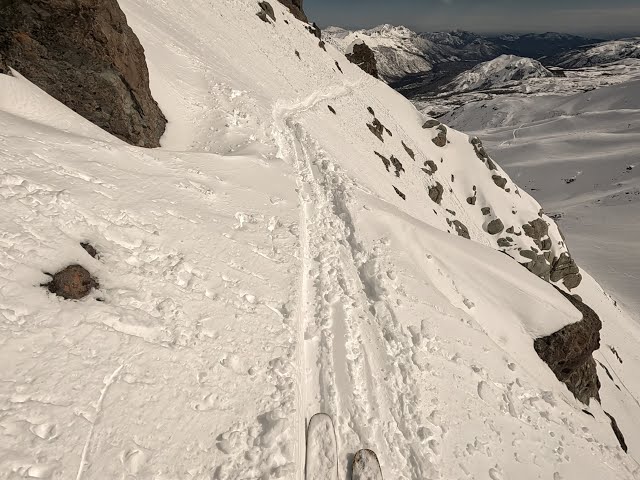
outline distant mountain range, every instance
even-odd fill
[[[478,63],[490,60],[504,54],[539,59],[545,64],[545,58],[551,58],[577,49],[582,46],[600,43],[601,40],[566,34],[554,33],[491,36],[485,36],[465,31],[417,33],[403,26],[394,26],[386,24],[371,29],[350,31],[339,27],[329,27],[323,31],[323,39],[343,52],[355,41],[363,41],[373,50],[377,60],[380,77],[386,81],[391,82],[412,74],[430,71],[435,65],[448,62],[468,62],[470,67]]]

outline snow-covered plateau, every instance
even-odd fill
[[[280,3],[270,1],[274,21],[255,0],[118,1],[145,50],[151,90],[168,121],[159,149],[134,147],[98,128],[43,92],[16,71],[0,80],[0,479],[302,479],[305,469],[307,420],[320,411],[331,416],[337,435],[338,478],[346,480],[353,453],[365,447],[377,452],[385,479],[471,479],[628,480],[640,478],[640,325],[581,267],[547,282],[522,266],[534,264],[551,279],[571,251],[553,219],[494,162],[476,139],[423,116],[407,99],[347,61],[335,47],[323,44]],[[559,290],[579,296],[602,319],[600,349],[593,353],[601,385],[598,399],[581,404],[537,354],[533,341],[579,323],[584,316]],[[64,300],[42,287],[53,273],[70,264],[81,264],[99,281],[99,287],[83,300]],[[624,436],[627,452],[612,427],[612,417]],[[95,259],[80,245],[85,241],[96,247]]]

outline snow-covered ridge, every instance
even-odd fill
[[[322,32],[324,40],[346,54],[355,42],[363,42],[372,49],[375,55],[380,76],[387,81],[405,76],[409,74],[422,72],[430,70],[432,66],[431,57],[438,54],[441,50],[437,45],[421,37],[416,33],[403,26],[394,26],[386,24],[367,30],[350,31],[337,27],[329,27]]]
[[[577,68],[608,64],[623,61],[627,59],[640,59],[640,38],[631,38],[611,41],[582,49],[570,52],[560,57],[557,61],[558,65],[567,68]]]
[[[532,78],[539,78],[552,77],[553,73],[546,68],[538,61],[528,58],[524,58],[512,55],[501,55],[495,59],[480,64],[469,70],[458,75],[450,84],[445,87],[445,90],[449,92],[464,92],[473,90],[488,89],[504,87],[514,82],[518,82]]]
[[[273,3],[275,21],[261,21],[254,0],[185,1],[121,0],[122,7],[146,51],[153,94],[169,121],[160,149],[150,150],[128,146],[83,120],[18,76],[0,76],[0,325],[5,333],[0,344],[0,476],[21,478],[300,479],[304,476],[306,420],[319,411],[330,415],[337,429],[340,479],[346,478],[350,456],[362,447],[376,449],[386,478],[522,478],[615,478],[633,480],[639,466],[622,451],[604,409],[616,416],[634,456],[639,453],[637,329],[583,270],[581,286],[573,288],[607,323],[602,352],[603,404],[580,405],[537,356],[532,341],[580,320],[581,315],[554,287],[522,267],[533,255],[540,269],[569,251],[553,220],[495,164],[477,140],[421,116],[406,99],[352,65],[330,44],[324,48],[281,4]],[[90,298],[72,302],[52,296],[41,286],[47,275],[70,263],[84,264],[100,281],[101,288]],[[92,259],[79,244],[88,239],[100,253]]]

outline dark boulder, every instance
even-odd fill
[[[352,53],[346,54],[346,58],[352,63],[361,68],[361,69],[375,78],[379,78],[377,67],[377,64],[374,53],[364,42],[354,44],[353,46]]]
[[[588,405],[591,398],[600,401],[599,394],[600,382],[597,375],[596,363],[592,355],[594,351],[600,348],[600,331],[602,327],[602,323],[598,316],[590,307],[571,295],[557,289],[569,301],[580,311],[583,317],[581,321],[568,325],[557,332],[545,337],[539,338],[534,341],[534,347],[539,356],[551,369],[559,380],[566,384],[568,388],[579,401]]]
[[[501,233],[504,229],[504,225],[501,219],[498,218],[493,220],[487,225],[487,232],[492,235],[495,235]]]
[[[116,0],[5,0],[0,3],[0,72],[8,74],[10,67],[74,111],[115,136],[133,145],[157,148],[167,121],[150,93],[148,71],[143,49]]]
[[[54,274],[51,282],[45,285],[50,292],[67,299],[80,299],[85,297],[95,288],[99,287],[98,283],[85,268],[79,265],[71,265]]]

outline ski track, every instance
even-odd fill
[[[354,452],[365,445],[386,452],[388,474],[410,473],[410,478],[437,478],[438,474],[433,461],[416,442],[419,423],[409,406],[420,402],[413,375],[412,348],[388,301],[377,292],[384,290],[377,285],[378,259],[364,248],[358,241],[349,206],[351,187],[357,187],[306,133],[298,117],[321,104],[350,94],[357,85],[347,85],[342,88],[333,88],[325,93],[317,92],[302,102],[289,107],[275,105],[273,112],[275,127],[274,135],[281,158],[295,163],[301,214],[300,219],[301,278],[299,308],[297,360],[297,473],[302,474],[304,461],[305,422],[315,413],[322,412],[333,416],[338,436],[339,472],[345,475]],[[391,370],[387,381],[393,385],[388,389],[373,373]],[[386,352],[382,360],[376,354],[377,350]],[[399,437],[404,444],[404,449],[398,446]]]

